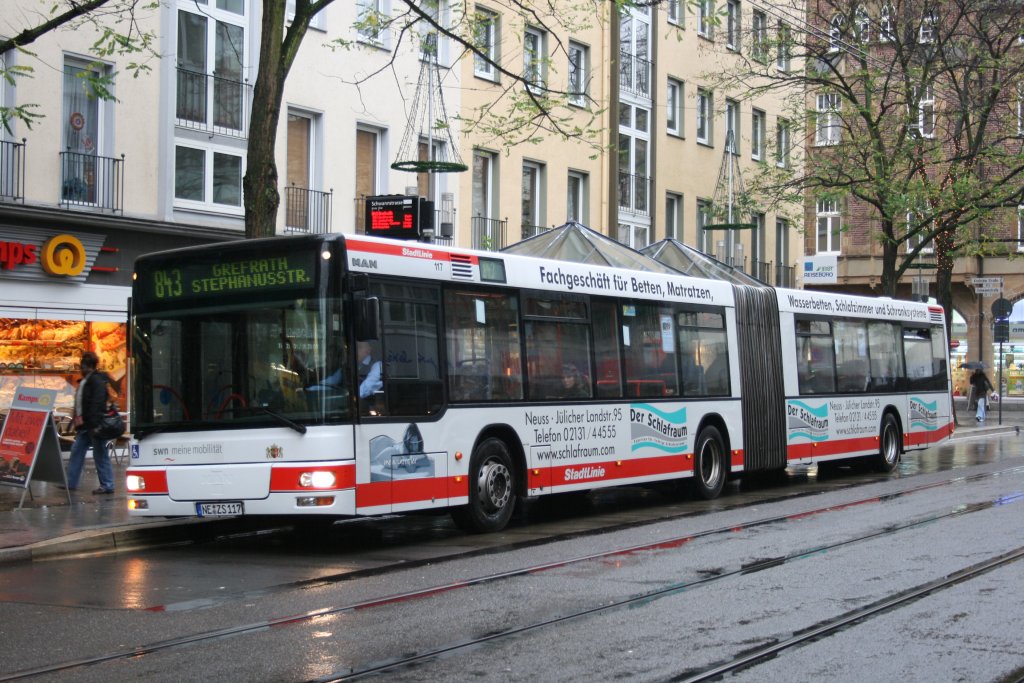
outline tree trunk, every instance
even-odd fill
[[[885,237],[882,244],[881,296],[895,298],[898,279],[896,267],[899,243],[892,239],[893,231],[892,223],[887,219],[882,219],[882,232]]]
[[[245,234],[248,239],[276,235],[277,213],[280,201],[275,153],[277,131],[285,81],[291,63],[282,61],[282,46],[281,39],[284,29],[285,0],[267,0],[263,5],[260,54],[257,80],[254,87],[249,129],[247,168],[243,181],[245,216]]]

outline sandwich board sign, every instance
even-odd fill
[[[34,480],[51,482],[66,485],[66,477],[61,456],[58,436],[52,418],[52,412],[57,392],[53,390],[24,387],[19,384],[0,433],[0,483],[25,489],[18,507],[22,507],[26,493],[31,494],[30,483]],[[67,498],[70,504],[70,492]]]

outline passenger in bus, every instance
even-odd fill
[[[589,383],[586,378],[579,370],[575,364],[569,363],[563,365],[562,370],[562,389],[560,398],[589,398],[591,394]]]
[[[359,391],[359,399],[365,399],[371,397],[383,388],[381,361],[376,359],[373,346],[367,341],[358,341],[357,346],[357,371],[360,382]]]
[[[683,394],[689,396],[698,396],[707,394],[707,388],[705,382],[704,368],[695,363],[691,354],[683,354],[681,357],[681,368],[683,383]]]

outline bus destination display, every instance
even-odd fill
[[[315,262],[312,255],[294,254],[290,255],[239,259],[205,263],[192,262],[172,264],[143,273],[141,296],[150,301],[162,301],[195,300],[227,295],[308,288],[313,285],[315,274]]]

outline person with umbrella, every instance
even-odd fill
[[[979,365],[975,367],[970,382],[977,401],[976,420],[979,422],[984,422],[986,417],[986,407],[988,392],[992,391],[994,388],[987,376],[985,375],[983,366]]]

